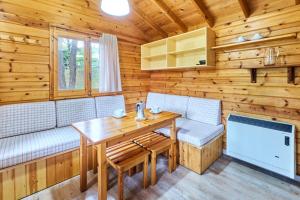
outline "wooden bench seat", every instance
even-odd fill
[[[118,176],[118,197],[119,199],[123,199],[123,174],[130,169],[140,164],[144,164],[143,171],[143,184],[145,189],[148,185],[148,160],[150,152],[145,149],[139,145],[134,143],[130,141],[129,141],[107,148],[107,160],[110,165],[116,170],[117,170]]]
[[[156,183],[157,178],[156,173],[156,168],[157,156],[162,153],[167,152],[168,158],[168,169],[170,174],[172,171],[173,164],[172,160],[172,140],[160,134],[154,132],[150,132],[150,133],[137,137],[133,139],[133,142],[141,146],[149,151],[151,151],[151,185],[155,185]]]

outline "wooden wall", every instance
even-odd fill
[[[49,100],[50,86],[50,58],[49,41],[50,35],[49,28],[40,28],[25,26],[23,24],[0,19],[0,104],[8,104],[13,103]],[[123,93],[125,95],[127,108],[131,110],[138,100],[144,100],[149,86],[149,82],[150,74],[147,72],[142,72],[140,69],[140,46],[130,41],[119,40],[119,45]]]
[[[299,67],[296,71],[296,85],[287,84],[287,68],[267,69],[259,69],[258,74],[257,83],[250,83],[250,73],[247,67],[263,65],[263,60],[264,50],[260,48],[256,49],[246,49],[238,51],[229,52],[219,51],[216,56],[216,70],[211,70],[163,71],[151,72],[150,90],[153,92],[158,92],[182,95],[187,95],[200,97],[222,99],[222,116],[224,124],[229,113],[237,113],[292,123],[297,126],[297,164],[298,174],[300,174],[300,69]],[[300,32],[300,6],[289,8],[250,18],[246,21],[242,20],[229,23],[215,27],[217,45],[233,43],[236,38],[241,35],[251,37],[254,33],[259,32],[267,36],[277,36],[289,33],[295,33]],[[300,42],[294,43],[295,40],[287,40],[267,43],[261,45],[279,44],[286,63],[293,64],[300,63]],[[224,138],[224,145],[226,142],[226,138]]]

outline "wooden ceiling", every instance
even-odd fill
[[[224,24],[243,19],[246,19],[251,16],[254,16],[277,10],[296,5],[300,0],[132,0],[132,6],[133,10],[139,10],[140,16],[134,12],[131,14],[131,18],[136,26],[152,38],[156,38],[165,37],[165,32],[169,35],[184,32],[187,30],[193,29],[197,27],[208,26],[213,27],[219,24]],[[152,25],[145,23],[146,19],[151,19]],[[155,25],[160,28],[156,30]]]
[[[130,0],[131,8],[131,12],[128,16],[122,17],[113,17],[101,12],[99,8],[100,0],[26,0],[26,4],[21,0],[0,0],[0,20],[7,20],[31,26],[44,27],[51,25],[77,30],[86,30],[96,33],[106,32],[116,34],[125,38],[131,38],[131,41],[141,43],[158,39],[204,26],[209,26],[214,27],[221,24],[224,24],[254,16],[296,5],[300,0]]]

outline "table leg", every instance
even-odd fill
[[[177,166],[177,150],[176,143],[177,145],[176,139],[177,141],[176,125],[176,120],[173,120],[170,128],[170,137],[173,142],[172,147],[172,152],[173,156],[172,154],[173,162],[173,170],[175,170]]]
[[[81,136],[80,139],[80,188],[81,192],[83,192],[87,190],[87,139],[83,136]]]
[[[101,144],[97,145],[98,171],[98,200],[106,200],[107,198],[107,167],[106,148],[106,143]]]

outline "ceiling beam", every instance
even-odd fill
[[[248,18],[250,15],[250,9],[248,5],[247,0],[238,0],[240,6],[243,12],[245,18]]]
[[[173,22],[178,25],[183,32],[186,32],[188,30],[185,24],[182,22],[180,18],[176,16],[168,6],[161,0],[152,0],[152,2],[156,4],[165,15]]]
[[[143,11],[136,7],[132,5],[131,7],[134,13],[139,17],[147,24],[153,29],[158,32],[161,36],[166,37],[168,37],[168,34],[157,25],[154,22],[153,24],[153,20],[152,20],[147,16],[146,15]]]
[[[214,19],[211,14],[210,14],[208,10],[203,2],[203,0],[192,0],[192,1],[198,8],[200,12],[200,13],[206,22],[210,27],[213,27],[214,25]]]

